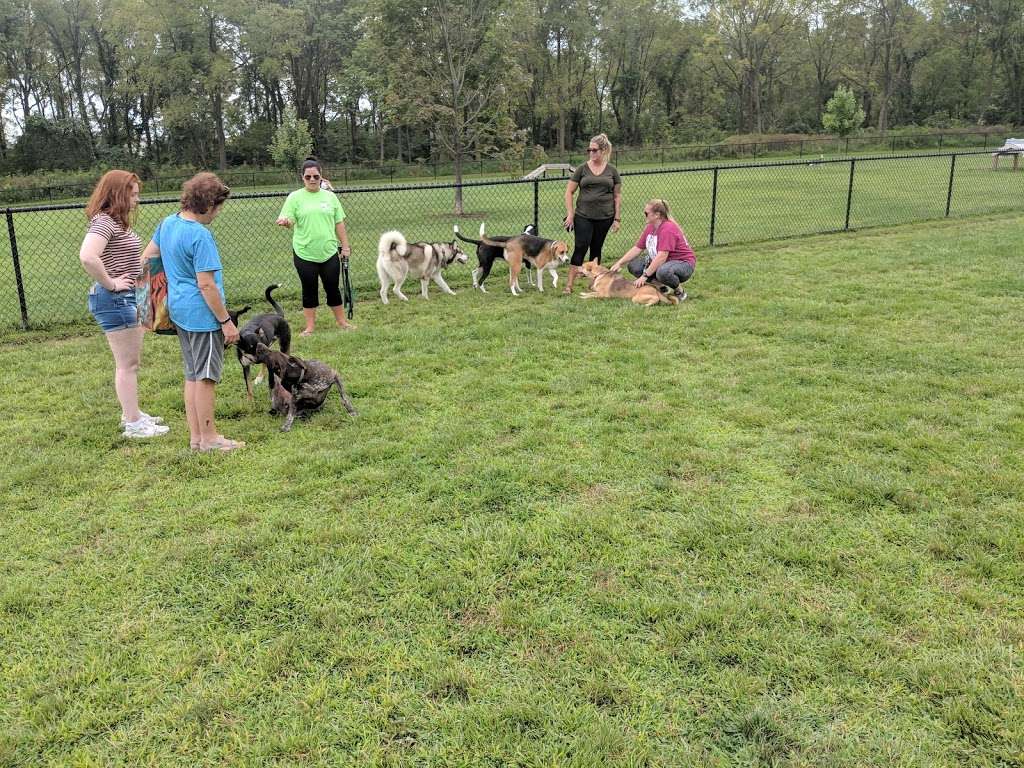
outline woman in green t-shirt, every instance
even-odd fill
[[[591,259],[600,262],[605,239],[609,231],[618,232],[621,220],[621,179],[617,169],[608,162],[612,147],[606,135],[602,133],[590,139],[587,151],[588,159],[575,169],[565,191],[566,231],[575,231],[575,245],[564,293],[571,293],[575,279],[588,251]],[[578,189],[579,193],[574,209],[573,197]]]
[[[340,286],[341,267],[338,254],[339,242],[342,257],[347,258],[351,252],[344,220],[345,214],[336,195],[332,192],[321,188],[322,168],[318,160],[310,158],[303,163],[302,172],[303,188],[291,193],[287,198],[276,222],[280,226],[292,229],[293,262],[302,285],[302,300],[305,328],[300,335],[307,336],[314,332],[316,312],[319,302],[318,281],[323,283],[327,303],[334,315],[338,326],[347,330],[356,327],[347,321]]]

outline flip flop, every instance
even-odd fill
[[[197,452],[230,452],[244,447],[246,443],[242,441],[237,441],[221,437],[210,443],[204,447],[200,446]]]
[[[314,331],[308,330],[303,330],[299,335],[302,337],[307,337],[312,335]]]

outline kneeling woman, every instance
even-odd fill
[[[321,189],[322,168],[318,160],[307,159],[302,166],[303,188],[292,193],[288,196],[276,222],[280,226],[292,229],[293,262],[300,279],[305,328],[300,335],[307,336],[314,332],[316,312],[319,302],[318,281],[323,283],[327,303],[334,315],[338,326],[345,329],[355,328],[347,320],[340,287],[341,266],[338,254],[339,244],[342,256],[347,258],[351,252],[344,220],[345,214],[337,197],[333,192]]]
[[[610,270],[618,272],[625,265],[636,278],[635,285],[639,287],[653,281],[662,284],[675,293],[680,302],[688,297],[682,286],[693,274],[695,267],[695,255],[678,223],[670,217],[667,201],[660,199],[647,201],[644,207],[645,227],[635,245],[612,266]]]

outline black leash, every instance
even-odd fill
[[[343,286],[343,303],[347,310],[347,317],[349,320],[353,319],[354,313],[354,297],[352,289],[349,268],[349,257],[342,255],[339,248],[339,256],[342,268]]]

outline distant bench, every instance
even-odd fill
[[[993,170],[997,169],[1000,157],[1009,155],[1013,157],[1013,169],[1015,172],[1018,168],[1020,154],[1024,153],[1024,140],[1016,139],[1008,139],[1004,145],[992,153],[993,161]]]

